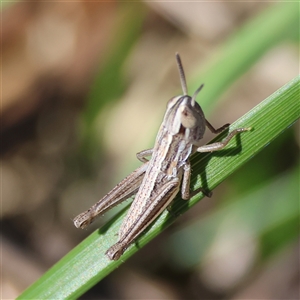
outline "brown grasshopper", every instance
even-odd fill
[[[192,97],[188,96],[186,81],[179,53],[176,53],[183,95],[174,97],[169,100],[164,118],[157,135],[154,147],[137,153],[137,158],[144,164],[138,168],[89,209],[77,216],[74,220],[74,225],[78,228],[84,228],[92,222],[98,216],[135,194],[135,198],[120,228],[118,241],[107,250],[106,254],[110,260],[118,260],[128,247],[170,204],[181,188],[181,198],[187,200],[200,191],[207,195],[202,187],[190,193],[190,184],[191,168],[189,157],[196,152],[212,152],[224,148],[233,137],[238,133],[250,130],[250,128],[239,128],[234,130],[221,142],[200,146],[206,126],[215,134],[219,133],[226,129],[230,124],[226,124],[216,129],[207,121],[201,108],[195,100],[203,85],[198,88]],[[151,155],[151,160],[145,159]]]

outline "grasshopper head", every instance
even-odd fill
[[[198,88],[192,97],[188,96],[187,87],[184,73],[180,57],[178,53],[176,53],[176,57],[180,75],[181,83],[184,94],[180,96],[174,97],[170,99],[167,106],[167,110],[164,119],[164,125],[170,134],[175,135],[175,134],[184,133],[184,138],[193,144],[202,139],[203,135],[205,131],[205,117],[203,112],[199,104],[195,101],[196,97],[200,91],[203,87],[203,84]]]
[[[202,110],[199,104],[193,100],[193,98],[187,95],[179,96],[170,99],[168,103],[167,109],[164,120],[164,124],[166,128],[170,134],[175,135],[180,133],[184,133],[185,139],[192,143],[196,142],[202,138],[205,131],[205,118]]]

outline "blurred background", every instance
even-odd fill
[[[287,11],[299,11],[297,3],[237,2],[91,2],[84,1],[42,2],[2,2],[2,12],[1,181],[2,299],[13,299],[32,283],[84,238],[111,218],[120,207],[108,213],[86,230],[77,230],[71,219],[97,201],[124,177],[140,165],[135,156],[137,152],[151,147],[162,119],[167,101],[172,97],[181,93],[179,78],[174,54],[178,51],[181,55],[191,95],[209,71],[213,80],[204,80],[205,88],[198,97],[199,104],[206,100],[205,93],[212,91],[219,77],[227,78],[228,69],[249,52],[257,44],[241,45],[237,43],[253,33],[250,29],[257,19],[264,20],[262,27],[271,24],[268,36],[275,36],[272,41],[248,60],[214,96],[214,102],[203,104],[206,116],[215,127],[234,121],[290,80],[299,74],[299,17],[289,16]],[[287,130],[266,148],[216,189],[211,199],[206,198],[120,267],[80,298],[89,299],[299,299],[299,128],[296,124]],[[269,16],[277,10],[286,13],[289,24],[280,33]],[[230,59],[226,59],[237,49],[245,49]],[[213,137],[207,132],[204,143]],[[227,65],[221,70],[217,68],[225,61]]]

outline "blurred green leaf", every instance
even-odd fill
[[[205,83],[205,88],[198,97],[202,107],[206,114],[213,108],[212,104],[238,79],[247,71],[271,48],[289,37],[291,32],[295,32],[296,27],[299,33],[299,2],[282,2],[284,3],[275,4],[271,6],[255,18],[251,20],[242,27],[220,47],[218,52],[211,56],[206,65],[202,67],[200,72],[193,77],[194,81],[192,82],[190,90],[192,91],[196,90],[200,83]]]
[[[145,16],[145,8],[139,3],[134,3],[136,4],[131,6],[124,4],[120,4],[122,7],[119,14],[119,18],[117,22],[115,33],[114,34],[118,37],[113,39],[114,43],[110,45],[109,52],[105,54],[104,62],[96,75],[91,87],[88,97],[86,106],[82,116],[82,129],[83,149],[90,157],[98,150],[95,138],[95,132],[94,128],[95,122],[101,111],[106,104],[115,102],[125,90],[125,80],[122,71],[124,63],[136,41],[139,37],[142,26]]]
[[[5,9],[12,5],[16,4],[21,1],[19,0],[10,1],[12,0],[7,0],[5,1],[1,1],[1,10]]]

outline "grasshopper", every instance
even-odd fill
[[[88,210],[78,215],[74,220],[74,225],[78,228],[85,228],[98,216],[135,194],[136,195],[127,214],[120,228],[117,242],[107,250],[106,254],[110,260],[118,260],[132,242],[168,207],[181,188],[181,196],[183,200],[188,200],[197,193],[201,191],[206,195],[211,196],[201,188],[190,193],[190,184],[191,168],[189,157],[196,152],[211,152],[223,149],[236,134],[252,129],[250,128],[239,128],[234,130],[221,142],[200,146],[206,127],[215,134],[219,133],[226,129],[231,124],[226,124],[216,130],[207,120],[199,104],[195,101],[198,94],[203,87],[203,83],[196,91],[191,98],[188,94],[184,71],[179,54],[176,52],[176,57],[183,94],[172,98],[168,102],[164,118],[157,135],[154,147],[137,153],[137,158],[144,164],[135,170]],[[151,156],[150,161],[145,157]]]

